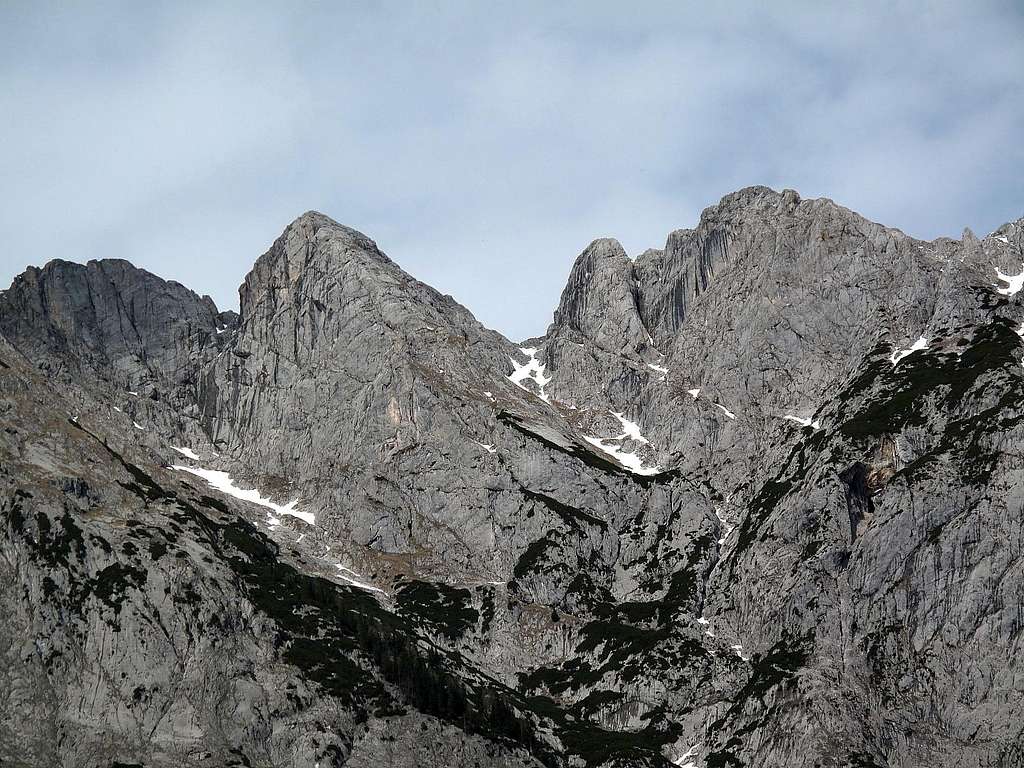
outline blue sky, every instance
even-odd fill
[[[631,254],[662,245],[671,230],[695,225],[701,210],[729,192],[752,183],[797,189],[804,197],[824,196],[918,237],[957,236],[966,225],[981,235],[1024,213],[1024,17],[1020,3],[729,3],[714,11],[695,3],[501,3],[8,3],[0,5],[0,283],[46,260],[121,257],[212,296],[224,309],[237,306],[237,287],[254,261],[293,218],[313,208],[368,234],[407,271],[463,302],[486,324],[515,339],[543,333],[575,256],[595,237],[617,237]]]

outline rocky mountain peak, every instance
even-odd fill
[[[706,208],[705,212],[715,211],[721,214],[730,211],[772,211],[777,210],[780,205],[791,207],[799,204],[801,200],[800,196],[796,191],[788,189],[781,191],[762,185],[752,185],[726,194],[715,204]]]
[[[333,345],[341,337],[358,336],[360,327],[372,336],[395,335],[410,339],[423,328],[460,328],[467,325],[483,330],[469,312],[452,298],[413,278],[386,256],[368,236],[312,210],[294,220],[256,262],[239,289],[241,335],[238,343],[259,342],[295,360],[305,359],[320,340],[329,339]]]
[[[130,383],[171,375],[184,349],[198,350],[222,322],[214,302],[207,296],[200,296],[177,282],[165,280],[122,259],[101,259],[82,264],[53,259],[42,268],[31,267],[14,280],[10,288],[0,293],[0,333],[23,348],[32,350],[41,365],[82,363]]]
[[[632,261],[617,240],[605,238],[593,241],[575,261],[560,299],[549,334],[565,331],[581,334],[603,349],[630,349],[635,351],[650,343],[650,338],[640,318],[638,294]]]
[[[332,281],[348,269],[378,268],[392,264],[369,237],[315,211],[308,211],[289,224],[267,252],[258,258],[239,289],[240,314],[243,324],[253,317],[271,317],[281,305],[297,301],[316,293],[320,283]]]

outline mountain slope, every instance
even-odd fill
[[[56,263],[28,272],[0,297],[0,383],[4,397],[4,548],[10,579],[25,587],[3,603],[0,637],[9,662],[0,753],[16,764],[167,764],[209,753],[210,764],[339,765],[662,765],[833,766],[1020,765],[1022,692],[1012,673],[1019,655],[1022,566],[1019,436],[1023,311],[1017,303],[1024,222],[1009,224],[986,238],[921,242],[825,201],[754,186],[728,196],[658,250],[630,260],[615,241],[597,240],[577,259],[548,333],[521,349],[478,323],[466,309],[403,272],[365,236],[312,211],[293,222],[244,279],[237,319],[183,288],[118,262]],[[37,711],[39,736],[17,729],[17,711]]]

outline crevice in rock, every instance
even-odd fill
[[[849,518],[851,537],[851,543],[855,540],[862,525],[870,521],[874,513],[871,486],[872,468],[859,460],[838,475],[845,487],[845,497]]]

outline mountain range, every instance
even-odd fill
[[[979,238],[919,240],[825,200],[753,186],[728,195],[658,249],[630,258],[614,239],[595,240],[575,261],[546,335],[514,343],[480,324],[464,306],[408,275],[366,236],[314,211],[301,215],[257,260],[239,289],[239,312],[219,311],[211,299],[117,259],[29,267],[0,297],[0,580],[0,765],[22,768],[220,766],[354,768],[433,766],[902,768],[1024,766],[1024,304],[1024,218]]]

